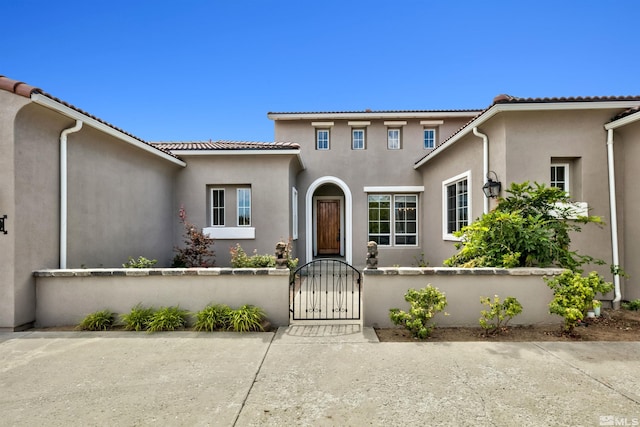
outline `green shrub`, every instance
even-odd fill
[[[635,300],[623,303],[622,306],[625,309],[635,311],[639,311],[640,309],[640,299],[637,299]]]
[[[132,257],[129,257],[127,263],[122,264],[122,268],[151,268],[157,263],[157,259],[150,260],[142,256],[140,256],[137,260]]]
[[[395,325],[402,325],[411,332],[414,337],[421,339],[429,337],[435,325],[430,323],[434,315],[441,311],[443,311],[447,304],[446,296],[436,288],[430,285],[420,290],[409,289],[405,295],[405,299],[410,305],[410,311],[406,312],[396,308],[390,309],[390,318]]]
[[[140,304],[135,305],[128,314],[121,315],[121,319],[125,326],[125,330],[141,331],[147,329],[152,318],[154,313],[154,309],[150,307],[148,308],[144,307]]]
[[[502,303],[498,295],[494,295],[493,301],[488,297],[481,297],[480,302],[484,305],[488,306],[489,310],[481,310],[481,317],[479,320],[480,326],[485,329],[488,333],[498,333],[507,327],[508,322],[514,317],[522,312],[522,306],[515,297],[507,297]]]
[[[238,332],[259,331],[263,331],[262,321],[265,319],[265,313],[261,308],[251,305],[244,305],[235,310],[232,310],[230,317],[231,327],[234,331]]]
[[[170,331],[183,328],[187,325],[187,319],[189,312],[186,310],[180,309],[179,306],[171,306],[169,307],[162,307],[153,313],[147,327],[147,332]]]
[[[596,216],[575,217],[575,212],[566,193],[560,189],[535,183],[535,187],[526,182],[520,184],[512,183],[507,191],[510,195],[500,201],[494,210],[482,216],[477,220],[455,233],[462,241],[455,246],[461,251],[443,263],[448,266],[475,267],[501,267],[506,268],[536,266],[545,267],[555,265],[575,271],[581,271],[580,267],[589,263],[603,264],[603,261],[570,250],[570,232],[581,232],[581,225],[588,223],[602,224],[601,218]]]
[[[196,318],[194,328],[197,331],[204,331],[209,332],[217,330],[227,330],[231,325],[231,317],[232,311],[229,306],[222,304],[210,304],[202,310],[196,313]]]
[[[261,255],[257,254],[257,250],[254,250],[253,255],[249,257],[238,242],[235,247],[230,248],[231,262],[231,266],[234,268],[268,268],[275,267],[276,263],[275,255]]]
[[[550,313],[559,315],[564,318],[564,331],[568,333],[572,333],[574,328],[584,317],[588,309],[592,306],[596,293],[607,293],[613,289],[613,285],[609,282],[605,282],[603,278],[596,272],[591,272],[588,276],[584,277],[579,273],[575,273],[570,271],[565,271],[564,273],[551,279],[545,278],[545,282],[553,291],[554,297],[549,306]]]
[[[110,329],[113,325],[115,321],[115,314],[109,310],[105,309],[105,310],[98,311],[90,314],[85,317],[78,326],[78,329],[84,330],[95,331],[106,330]]]

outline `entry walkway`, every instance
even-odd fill
[[[129,332],[38,332],[0,333],[0,411],[3,425],[85,426],[89,425],[238,426],[262,425],[283,426],[361,426],[443,425],[448,426],[569,426],[630,425],[640,419],[640,342],[624,343],[497,343],[475,342],[445,343],[379,343],[372,330],[359,325],[293,326],[270,333],[208,333],[180,332],[152,334]]]

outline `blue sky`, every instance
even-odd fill
[[[494,96],[503,93],[524,97],[640,95],[638,73],[640,56],[634,34],[640,18],[640,1],[476,1],[440,2],[424,0],[369,1],[253,1],[127,0],[89,1],[14,0],[2,3],[0,74],[34,85],[147,141],[235,140],[273,141],[273,123],[266,118],[267,112],[379,110],[480,109],[490,105]]]

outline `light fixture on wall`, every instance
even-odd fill
[[[4,215],[0,217],[0,232],[2,232],[4,234],[8,234],[8,232],[5,228],[5,220],[7,217],[7,215]]]
[[[502,182],[498,181],[496,173],[490,170],[486,177],[488,181],[483,185],[482,189],[484,193],[487,198],[493,198],[498,197],[501,189],[501,183]],[[492,179],[491,177],[492,176],[496,179]]]

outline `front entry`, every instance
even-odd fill
[[[340,255],[341,234],[340,225],[340,200],[317,200],[317,251],[318,255]]]

